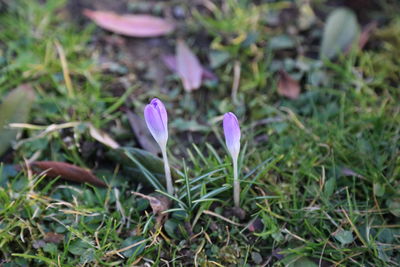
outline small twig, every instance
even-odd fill
[[[359,239],[363,244],[366,247],[368,247],[368,245],[361,235],[360,233],[354,224],[351,220],[347,213],[343,208],[342,210],[344,214],[351,226],[353,230],[356,234]]]
[[[236,226],[244,226],[244,224],[237,223],[225,217],[223,217],[223,216],[208,210],[204,210],[203,213],[209,215],[216,217],[229,223]]]
[[[63,73],[63,75],[69,98],[74,96],[74,92],[71,79],[70,77],[70,73],[68,68],[68,64],[66,58],[65,53],[60,43],[56,40],[55,43],[56,48],[59,55],[60,60]]]
[[[120,254],[118,253],[123,252],[132,248],[143,243],[147,242],[149,240],[145,239],[143,240],[142,240],[138,242],[132,244],[126,247],[122,248],[118,250],[114,250],[106,253],[105,256],[110,256],[116,254]]]
[[[287,228],[283,229],[283,233],[284,232],[290,235],[296,239],[300,240],[301,241],[307,243],[307,241],[299,236],[295,234],[294,234],[287,229],[285,229]]]

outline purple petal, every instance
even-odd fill
[[[227,147],[232,157],[237,157],[239,153],[240,149],[240,140],[241,134],[239,124],[236,116],[231,112],[224,114],[223,125],[225,138]]]
[[[164,127],[166,130],[167,132],[168,117],[167,112],[163,103],[157,98],[155,98],[151,100],[150,104],[157,110],[161,117]]]
[[[167,145],[166,144],[168,137],[167,120],[167,116],[165,108],[161,101],[157,99],[153,99],[150,104],[145,107],[144,111],[144,115],[147,126],[153,137],[157,142],[161,146]]]

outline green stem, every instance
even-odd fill
[[[234,179],[233,183],[233,187],[234,193],[233,191],[234,197],[234,203],[235,207],[239,208],[240,206],[240,185],[238,177],[238,158],[237,156],[232,158],[233,159]]]
[[[173,187],[171,173],[168,158],[166,149],[162,149],[162,153],[164,164],[165,174],[167,189],[168,194],[173,195],[174,193],[174,189]]]

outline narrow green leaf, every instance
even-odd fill
[[[136,158],[136,155],[131,154],[130,151],[126,150],[125,152],[127,157],[135,164],[144,176],[148,182],[150,184],[156,189],[160,190],[164,190],[164,188],[163,186],[157,178],[157,177],[153,175],[153,173],[148,170],[141,162],[141,161]]]
[[[126,173],[148,186],[152,185],[156,188],[162,190],[163,186],[159,185],[165,185],[165,181],[164,164],[161,158],[155,156],[149,152],[141,149],[129,147],[123,147],[111,150],[107,154],[108,158],[113,161],[121,164],[124,172]],[[171,168],[172,177],[176,179],[177,173],[175,169]]]

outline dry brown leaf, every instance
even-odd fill
[[[203,73],[203,69],[197,57],[196,56],[185,43],[184,41],[180,40],[177,43],[176,52],[177,68],[177,72],[181,79],[183,84],[184,89],[188,92],[198,89],[201,85]]]
[[[47,232],[49,233],[46,233],[43,239],[46,243],[51,243],[58,244],[64,239],[64,235],[52,232]]]
[[[116,141],[111,138],[108,134],[96,128],[92,125],[89,125],[90,135],[95,139],[101,143],[114,149],[119,148],[120,146]]]
[[[279,70],[278,90],[278,94],[282,96],[284,96],[290,99],[296,99],[299,97],[300,93],[300,87],[299,82],[290,77],[290,76],[286,71],[282,70],[280,72]]]
[[[48,161],[35,161],[30,164],[30,166],[35,173],[40,173],[45,171],[47,177],[51,178],[55,178],[59,177],[66,180],[81,183],[88,183],[100,187],[107,187],[107,184],[95,176],[89,171],[77,166],[70,164],[62,162]]]
[[[161,18],[149,15],[129,15],[131,14],[123,15],[119,15],[115,13],[107,11],[96,11],[85,9],[82,13],[95,22],[99,26],[104,29],[108,30],[115,33],[133,37],[154,37],[168,34],[174,29],[174,25],[166,20]]]
[[[164,218],[168,216],[168,213],[165,214],[162,212],[168,210],[171,205],[171,203],[170,199],[166,196],[158,194],[156,194],[153,196],[147,195],[137,192],[132,192],[133,194],[143,198],[149,201],[149,202],[154,214],[157,215],[156,220],[159,225],[162,222]]]

